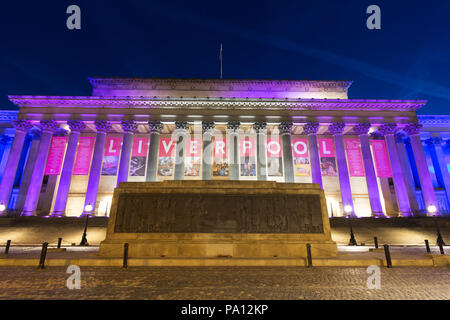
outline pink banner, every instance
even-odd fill
[[[120,155],[122,139],[121,137],[107,137],[105,147],[105,151],[104,156],[118,156]]]
[[[175,140],[170,138],[161,138],[160,141],[159,153],[159,157],[172,157],[174,156],[175,146]]]
[[[227,140],[222,138],[223,139],[214,139],[214,147],[213,145],[214,151],[214,157],[222,158],[226,158],[227,154],[227,150],[228,146],[227,144]]]
[[[293,139],[292,141],[294,157],[309,157],[308,147],[308,143],[307,139]]]
[[[132,153],[132,157],[145,157],[147,156],[148,148],[148,144],[149,138],[147,137],[135,137],[133,140]]]
[[[383,140],[371,140],[370,142],[371,144],[373,155],[375,162],[375,166],[378,178],[379,177],[392,177],[392,176],[389,159],[386,147],[385,141]]]
[[[281,158],[282,156],[281,144],[280,139],[267,139],[266,144],[266,153],[267,157],[272,157]]]
[[[60,174],[64,156],[67,141],[67,137],[53,137],[52,140],[47,160],[45,171],[44,175],[58,175]]]
[[[254,157],[255,155],[255,139],[252,137],[246,137],[240,140],[240,153],[241,157]]]
[[[91,158],[95,141],[95,137],[80,137],[79,139],[75,162],[73,171],[73,175],[88,175],[90,166]]]
[[[333,139],[329,138],[326,138],[322,139],[318,139],[320,157],[335,157],[334,146],[334,144]]]
[[[347,156],[347,161],[349,169],[350,176],[357,177],[364,177],[365,175],[364,167],[360,145],[360,139],[344,139],[345,148]]]
[[[201,139],[194,138],[196,139],[187,139],[186,148],[187,146],[186,155],[188,157],[201,157],[201,153],[202,141]]]

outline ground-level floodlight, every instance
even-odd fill
[[[85,206],[84,211],[88,213],[92,212],[93,208],[93,207],[89,202],[89,204]]]
[[[6,210],[6,206],[2,203],[0,205],[0,213],[2,213]]]
[[[353,209],[351,205],[345,205],[344,207],[344,211],[348,216],[351,212],[352,214]]]
[[[436,206],[432,205],[429,205],[427,208],[427,210],[430,214],[434,215],[435,214],[437,210]]]

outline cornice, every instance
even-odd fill
[[[277,110],[338,110],[379,111],[414,111],[424,106],[427,102],[423,100],[385,100],[337,99],[265,99],[261,98],[257,99],[253,98],[188,98],[134,97],[112,96],[9,96],[9,100],[20,107],[77,107],[96,108],[94,107],[113,108],[122,108],[126,107],[133,108],[188,109],[254,109]]]
[[[450,126],[450,115],[421,115],[423,116],[419,115],[416,117],[418,118],[418,122],[424,126],[425,127],[445,127]]]
[[[17,119],[17,116],[19,111],[13,110],[9,111],[5,110],[1,110],[0,113],[0,122],[8,122],[8,123],[12,122],[12,121]]]

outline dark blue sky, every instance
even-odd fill
[[[426,99],[430,103],[418,113],[425,114],[450,114],[450,23],[448,19],[450,0],[410,1],[399,0],[381,1],[349,0],[270,1],[218,0],[200,1],[125,1],[81,0],[37,1],[5,1],[1,3],[0,24],[0,108],[15,108],[7,99],[7,94],[58,95],[90,95],[90,87],[86,77],[142,77],[219,78],[219,46],[223,42],[224,78],[249,79],[272,79],[353,80],[349,98],[402,99]],[[66,8],[73,3],[81,7],[82,30],[73,31],[66,29]],[[366,7],[375,3],[381,7],[382,30],[368,30],[366,26]]]

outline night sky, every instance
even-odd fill
[[[393,1],[338,0],[280,1],[213,0],[205,1],[128,1],[79,0],[37,1],[5,0],[1,2],[0,25],[0,109],[15,109],[14,105],[7,99],[7,94],[42,95],[90,95],[91,87],[86,77],[220,78],[219,44],[223,42],[223,58],[224,78],[230,79],[354,80],[349,92],[350,99],[424,99],[429,101],[419,114],[450,114],[450,23],[449,19],[450,1]],[[366,26],[366,7],[375,3],[381,7],[381,30],[368,30]],[[66,9],[71,3],[81,7],[81,30],[68,30],[66,26]]]

